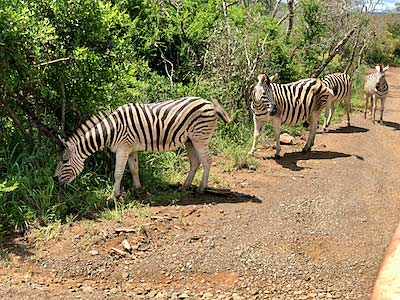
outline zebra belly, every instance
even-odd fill
[[[161,143],[155,143],[157,142],[144,144],[140,143],[135,143],[135,144],[131,146],[133,147],[132,151],[137,152],[137,151],[156,152],[164,152],[173,151],[181,147],[183,147],[188,138],[187,139],[187,134],[184,134],[179,140],[177,139],[173,141],[169,140],[165,144]]]
[[[308,120],[308,114],[302,109],[296,109],[294,114],[292,111],[291,111],[285,114],[283,113],[281,113],[281,123],[286,125],[293,126],[299,124],[301,124]]]

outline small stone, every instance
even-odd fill
[[[231,296],[233,300],[242,300],[243,299],[240,295],[236,293],[232,293],[232,296]]]
[[[99,255],[99,252],[97,250],[93,249],[94,250],[90,250],[88,253],[93,256],[98,255]]]
[[[123,279],[125,279],[125,280],[129,278],[131,274],[129,273],[131,272],[123,272],[122,275]]]
[[[259,295],[259,289],[255,288],[251,288],[253,289],[250,289],[249,293],[253,296],[257,295],[258,293]]]
[[[185,299],[190,297],[187,291],[185,291],[179,295],[178,298],[181,299]]]
[[[151,299],[152,298],[153,298],[159,293],[156,291],[153,290],[149,291],[149,292],[146,296]]]
[[[280,141],[282,144],[293,145],[295,144],[295,138],[292,136],[286,133],[284,133],[280,135]]]
[[[123,248],[129,253],[133,252],[132,251],[132,248],[129,242],[127,241],[129,240],[124,239],[121,244],[122,244]]]
[[[210,292],[206,292],[204,293],[202,298],[205,299],[209,299],[213,298],[214,295]]]

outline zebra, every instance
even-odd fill
[[[140,190],[141,186],[138,171],[138,151],[162,152],[171,151],[185,145],[187,150],[190,162],[190,169],[182,189],[189,187],[201,162],[203,169],[203,174],[198,191],[203,192],[207,186],[211,160],[209,144],[217,122],[217,115],[227,124],[231,121],[229,116],[217,101],[209,101],[199,97],[184,97],[179,99],[150,104],[130,103],[121,106],[108,115],[104,114],[96,115],[76,129],[67,140],[60,138],[65,148],[63,155],[56,168],[54,175],[54,180],[57,186],[62,186],[73,181],[83,170],[85,160],[94,153],[106,147],[116,154],[113,191],[108,200],[121,197],[120,184],[127,161],[135,188]]]
[[[339,101],[343,99],[345,103],[346,110],[347,116],[347,126],[350,126],[350,104],[351,96],[352,80],[349,74],[343,73],[332,73],[334,74],[329,74],[323,77],[321,80],[326,86],[332,90],[334,94],[334,98],[332,100],[328,100],[325,109],[325,119],[323,127],[324,130],[327,130],[334,112],[335,108],[334,106],[335,102]]]
[[[383,117],[384,107],[385,101],[389,91],[389,87],[387,82],[385,78],[385,73],[389,68],[389,66],[383,67],[383,64],[375,67],[377,73],[367,75],[365,79],[365,83],[364,87],[365,97],[364,95],[365,103],[364,118],[366,119],[368,108],[368,103],[371,98],[371,115],[372,123],[375,124],[375,116],[377,108],[377,99],[381,99],[381,107],[380,122],[383,126]]]
[[[321,112],[328,99],[333,96],[333,91],[324,85],[321,80],[312,78],[286,84],[278,84],[270,82],[273,80],[263,73],[258,76],[258,82],[253,90],[253,95],[251,105],[251,109],[253,113],[254,127],[253,143],[249,154],[253,155],[256,149],[257,142],[263,123],[272,120],[274,131],[274,137],[276,144],[276,150],[275,157],[279,159],[281,150],[280,141],[280,132],[281,124],[293,125],[302,123],[307,120],[310,125],[310,133],[306,144],[302,152],[309,151],[314,144],[315,135],[318,122]]]

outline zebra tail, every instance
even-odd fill
[[[219,117],[226,123],[230,123],[231,121],[231,120],[230,116],[226,113],[222,106],[216,101],[214,101],[216,100],[212,101],[214,105],[214,108]]]

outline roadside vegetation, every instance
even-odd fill
[[[58,135],[67,136],[82,122],[98,111],[108,111],[128,102],[152,102],[189,95],[218,100],[234,119],[229,126],[219,124],[212,141],[212,153],[225,156],[228,162],[223,169],[250,168],[256,165],[256,160],[247,156],[251,143],[253,127],[249,106],[251,88],[259,73],[278,74],[278,82],[284,83],[312,76],[322,76],[328,73],[345,71],[352,74],[354,82],[352,105],[353,111],[361,108],[363,76],[367,68],[379,63],[394,65],[400,63],[400,18],[395,14],[380,16],[370,14],[378,1],[335,1],[319,0],[283,1],[165,0],[29,0],[23,1],[5,0],[0,2],[0,138],[0,236],[52,223],[56,224],[94,215],[106,218],[123,209],[133,207],[139,197],[143,203],[175,203],[186,195],[169,186],[182,180],[188,168],[184,150],[168,153],[141,153],[139,160],[140,175],[144,189],[140,195],[132,191],[131,175],[127,171],[123,180],[123,190],[127,192],[121,203],[107,202],[105,197],[112,191],[114,155],[105,149],[88,159],[82,175],[64,190],[56,191],[52,178],[59,154]],[[282,131],[294,135],[301,135],[305,130],[302,126],[290,127],[285,126]],[[336,122],[345,113],[341,103],[335,114]],[[271,126],[266,125],[263,132],[265,138],[272,135]]]

